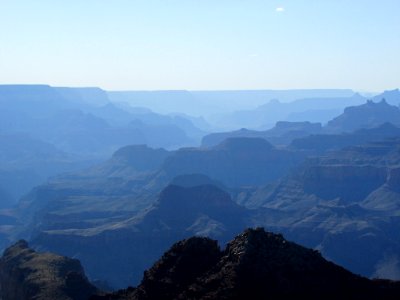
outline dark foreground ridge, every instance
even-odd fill
[[[343,268],[325,260],[318,252],[287,241],[281,235],[268,232],[261,228],[246,230],[227,245],[226,249],[221,251],[216,241],[209,238],[193,237],[176,243],[146,272],[140,285],[136,288],[130,288],[109,294],[101,293],[88,281],[78,260],[49,253],[39,253],[29,248],[25,241],[20,241],[6,250],[0,261],[0,300],[48,299],[67,300],[111,300],[194,299],[227,299],[231,300],[252,299],[400,299],[400,283],[386,280],[370,280],[351,273]]]
[[[351,273],[343,268],[325,260],[318,252],[287,241],[280,235],[267,232],[260,228],[247,230],[229,243],[224,251],[219,250],[217,242],[208,238],[194,237],[178,242],[171,247],[152,268],[145,272],[143,280],[137,288],[130,288],[102,296],[95,296],[91,299],[234,299],[285,299],[305,297],[305,299],[400,299],[400,283],[383,280],[370,280]]]
[[[85,300],[97,292],[96,288],[90,284],[84,273],[83,269],[79,261],[50,253],[39,253],[29,248],[26,241],[20,241],[6,250],[0,260],[0,299],[5,300],[23,300],[27,299],[44,300],[56,299],[59,300]]]

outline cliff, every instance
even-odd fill
[[[84,273],[83,269],[78,260],[68,258],[50,253],[39,253],[29,248],[27,242],[22,240],[5,250],[3,256],[0,260],[0,291],[1,299],[6,300],[23,300],[28,299],[47,300],[51,299],[64,300],[83,300],[96,293],[96,288],[90,284]]]

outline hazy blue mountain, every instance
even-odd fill
[[[287,236],[299,243],[321,250],[325,256],[353,271],[364,275],[398,279],[400,267],[398,263],[398,255],[400,248],[398,232],[400,224],[398,216],[400,212],[398,170],[400,162],[400,143],[398,138],[385,141],[352,147],[329,153],[324,156],[308,160],[304,165],[290,175],[274,184],[267,185],[261,188],[250,197],[246,205],[253,208],[263,207],[268,209],[262,219],[263,225],[276,231],[284,232]],[[272,215],[268,210],[275,211]]]
[[[105,120],[92,114],[83,112],[80,110],[63,110],[56,113],[50,118],[39,121],[34,129],[29,134],[37,136],[41,139],[49,142],[66,152],[83,155],[91,157],[96,157],[103,158],[108,156],[121,146],[131,144],[142,144],[146,143],[146,138],[143,132],[135,128],[123,127],[113,127]]]
[[[189,182],[207,183],[204,176],[208,177],[210,182],[236,195],[236,190],[255,188],[259,185],[275,180],[286,174],[293,167],[300,163],[304,157],[293,152],[276,149],[266,141],[261,139],[248,139],[244,138],[228,140],[218,146],[206,150],[199,148],[186,148],[170,152],[160,149],[152,149],[145,146],[133,146],[125,147],[117,151],[109,161],[79,172],[68,174],[54,178],[46,184],[37,187],[21,200],[18,212],[22,223],[30,225],[26,228],[30,231],[38,231],[62,227],[79,226],[79,228],[88,228],[121,219],[146,207],[155,201],[159,192],[171,181],[176,183],[180,175],[191,175]],[[47,217],[39,222],[34,222],[35,218],[45,216]]]
[[[395,90],[384,91],[384,92],[373,97],[372,99],[374,102],[378,102],[382,100],[383,99],[385,99],[386,102],[392,105],[399,106],[400,102],[400,93],[399,89],[395,89]]]
[[[320,97],[315,97],[299,98],[294,101],[289,103],[292,111],[297,111],[297,112],[310,110],[311,109],[321,109],[328,110],[342,108],[346,107],[350,105],[357,105],[361,104],[365,102],[365,98],[358,93],[353,93],[346,96]],[[304,109],[306,106],[307,110]]]
[[[114,126],[120,127],[125,126],[131,122],[136,119],[136,116],[126,110],[111,103],[107,103],[107,104],[101,106],[89,108],[89,112],[92,114],[105,120],[110,124]]]
[[[24,132],[53,144],[64,151],[87,155],[92,153],[98,156],[106,157],[121,146],[132,144],[148,144],[155,147],[177,148],[180,146],[197,145],[204,133],[196,127],[186,118],[178,116],[165,116],[146,110],[129,109],[125,107],[112,104],[108,99],[108,93],[98,88],[55,88],[44,85],[0,85],[0,132],[8,133],[17,132]]]
[[[390,105],[383,99],[379,102],[374,102],[370,100],[363,105],[347,107],[342,114],[330,121],[326,124],[325,130],[329,132],[348,132],[363,128],[370,128],[375,127],[387,122],[391,123],[395,125],[400,125],[400,109],[396,106]]]
[[[284,102],[276,98],[270,101],[266,101],[254,109],[238,110],[230,114],[221,115],[214,118],[214,123],[222,127],[231,128],[239,128],[244,127],[253,129],[262,128],[271,128],[276,122],[281,121],[290,120],[294,113],[305,113],[310,114],[313,110],[315,113],[315,118],[319,118],[319,122],[325,123],[331,119],[332,115],[328,113],[326,119],[321,120],[322,115],[319,111],[334,111],[339,112],[349,105],[358,105],[364,103],[366,99],[358,94],[348,95],[348,96],[329,98],[320,97],[316,98],[297,98],[297,100],[290,102]],[[298,121],[313,121],[314,118],[309,115],[310,119],[302,119]]]
[[[189,119],[179,116],[163,116],[152,113],[150,114],[139,114],[135,115],[135,120],[130,123],[130,125],[135,124],[142,124],[146,126],[143,130],[149,140],[153,140],[148,144],[152,146],[157,146],[157,139],[159,145],[165,147],[171,145],[175,148],[186,146],[196,146],[200,144],[200,140],[206,133],[195,126],[193,124]],[[158,128],[158,133],[153,131]],[[162,132],[169,130],[171,133]],[[150,133],[152,132],[156,133],[155,135]],[[171,140],[167,140],[169,136]]]
[[[330,120],[339,115],[343,112],[343,108],[334,108],[332,109],[312,109],[300,112],[296,112],[290,113],[286,119],[287,121],[294,122],[302,122],[306,121],[314,123],[320,123],[324,125]]]
[[[287,122],[281,121],[276,123],[275,127],[268,130],[262,131],[250,130],[243,128],[239,130],[235,131],[228,132],[214,133],[204,136],[202,140],[202,146],[207,147],[214,146],[220,143],[227,138],[240,137],[262,138],[274,144],[279,145],[289,144],[293,139],[298,138],[312,134],[316,134],[322,132],[322,127],[320,123],[300,122]]]
[[[384,123],[377,128],[360,129],[350,133],[334,134],[314,134],[293,140],[289,146],[292,149],[310,151],[310,154],[320,154],[332,150],[338,150],[345,147],[358,145],[374,141],[378,141],[400,136],[400,128],[390,123]]]
[[[95,87],[80,88],[60,87],[54,87],[55,91],[61,95],[65,99],[79,105],[83,105],[85,104],[89,107],[98,107],[106,105],[110,103],[107,92],[99,88]]]
[[[193,145],[198,144],[203,133],[183,117],[158,115],[146,109],[137,109],[127,110],[116,106],[109,102],[107,93],[97,88],[56,88],[45,85],[0,85],[0,185],[1,195],[0,208],[7,208],[15,204],[20,197],[27,193],[35,186],[43,184],[46,188],[37,188],[38,209],[32,209],[31,213],[22,214],[22,224],[24,224],[56,194],[62,194],[72,201],[72,207],[58,202],[52,209],[62,211],[70,218],[80,208],[73,206],[86,196],[95,201],[101,212],[95,214],[98,222],[106,221],[104,216],[124,216],[133,206],[135,211],[152,201],[148,200],[149,193],[138,194],[132,193],[139,199],[128,206],[131,186],[128,178],[120,187],[105,176],[100,180],[94,175],[97,186],[92,188],[92,178],[80,183],[81,177],[77,175],[75,181],[69,179],[68,174],[64,177],[66,184],[62,191],[58,190],[59,179],[52,179],[47,183],[48,178],[64,172],[76,171],[108,157],[122,146],[134,144],[146,144],[174,148],[184,145]],[[13,227],[18,225],[13,221],[1,228],[1,244],[4,245],[13,233]],[[107,195],[115,193],[121,202],[114,206],[115,212],[109,207]],[[75,189],[79,190],[88,183],[86,193],[74,199]],[[84,209],[72,218],[78,219],[86,214]],[[139,178],[137,183],[143,192],[143,178]],[[80,207],[90,207],[93,203],[82,202]],[[49,219],[42,225],[52,224],[53,220]],[[104,190],[108,190],[103,196],[96,199]],[[33,230],[42,223],[34,223]],[[157,159],[150,164],[157,165]],[[121,173],[128,173],[125,168]],[[23,205],[31,206],[23,201]],[[93,212],[92,206],[88,211]],[[66,220],[60,217],[61,222]]]
[[[101,108],[111,104],[105,91],[98,88],[65,88],[53,87],[46,85],[0,85],[0,107],[16,113],[22,113],[36,119],[52,117],[57,112],[65,110],[80,110],[87,113],[101,112]]]
[[[197,91],[191,92],[200,99],[205,99],[211,102],[216,102],[221,101],[225,104],[231,104],[235,107],[247,105],[257,106],[263,104],[267,101],[274,99],[278,99],[283,102],[292,102],[299,99],[317,98],[324,99],[346,97],[350,97],[355,93],[349,89],[294,89],[290,90],[250,90],[228,91]]]
[[[126,124],[136,121],[140,121],[147,125],[154,126],[167,126],[171,127],[174,126],[184,131],[192,145],[198,145],[201,139],[211,127],[202,117],[193,117],[183,114],[176,114],[163,115],[155,113],[148,109],[141,107],[133,107],[125,103],[116,103],[115,105],[109,104],[124,112],[124,114],[129,113],[126,117],[120,114],[116,115],[118,121],[125,120]],[[110,111],[105,114],[110,116]]]
[[[111,124],[117,126],[123,126],[127,125],[133,121],[139,120],[145,124],[153,126],[156,125],[175,126],[185,131],[189,138],[197,142],[204,134],[204,132],[195,126],[189,118],[189,116],[175,116],[163,115],[152,112],[150,109],[130,106],[123,103],[111,103],[107,92],[98,88],[55,88],[57,92],[69,101],[79,104],[80,108],[84,111],[104,119]],[[161,139],[165,134],[159,134]],[[183,145],[186,142],[179,142]]]
[[[129,91],[112,91],[108,92],[109,97],[112,102],[125,102],[134,106],[147,107],[156,112],[163,113],[174,113],[179,112],[194,116],[206,116],[217,113],[226,113],[228,111],[247,109],[261,105],[272,99],[279,99],[286,102],[304,98],[310,98],[349,97],[355,93],[350,90],[339,90],[260,90],[226,91]]]
[[[260,225],[284,233],[296,242],[321,250],[327,257],[353,271],[364,275],[397,278],[396,254],[400,251],[398,235],[399,194],[398,179],[400,160],[398,139],[345,149],[308,160],[303,166],[299,166],[303,158],[295,152],[276,149],[263,139],[236,138],[227,140],[213,149],[192,148],[169,152],[138,146],[127,147],[120,150],[107,162],[79,173],[61,176],[46,184],[36,188],[20,202],[17,214],[20,224],[14,227],[26,237],[34,238],[36,247],[80,258],[92,279],[109,279],[114,286],[125,286],[134,280],[138,280],[141,274],[174,240],[185,237],[190,233],[203,233],[223,240],[243,224],[247,226]],[[157,202],[157,195],[169,182],[173,182],[175,187],[164,190]],[[240,207],[230,198],[229,194],[251,210]],[[136,269],[127,266],[126,261],[131,261]]]
[[[184,148],[174,152],[168,157],[161,169],[170,177],[174,177],[178,175],[198,173],[206,175],[213,179],[217,180],[231,188],[245,186],[256,186],[263,183],[277,179],[302,160],[303,156],[300,154],[284,150],[277,149],[264,139],[256,138],[229,138],[218,145],[210,148]]]
[[[61,238],[71,238],[76,230],[84,232],[102,232],[104,228],[118,228],[117,223],[122,224],[156,201],[158,193],[170,182],[183,187],[191,188],[198,185],[213,184],[235,196],[239,194],[241,188],[254,188],[258,185],[276,179],[285,174],[292,167],[302,161],[303,157],[287,151],[276,149],[263,139],[232,139],[208,150],[192,148],[170,152],[160,149],[151,149],[144,146],[129,146],[118,150],[109,161],[83,171],[56,177],[49,182],[36,188],[20,201],[16,215],[22,224],[14,228],[25,237],[40,235],[50,231],[62,231],[66,233],[58,237],[60,243],[64,243]],[[222,227],[203,217],[196,226],[210,226],[216,230],[232,230],[229,224]],[[175,217],[177,227],[181,221]],[[173,204],[173,210],[178,210],[177,206]],[[114,246],[110,245],[106,248],[112,250]],[[163,249],[154,248],[158,251]]]
[[[211,185],[203,185],[186,188],[178,186],[170,185],[162,191],[157,202],[148,209],[139,214],[125,220],[112,222],[106,225],[91,228],[61,229],[46,230],[35,237],[32,243],[37,249],[43,249],[80,259],[89,277],[93,279],[105,280],[115,287],[123,287],[139,282],[144,270],[150,266],[174,241],[194,235],[207,235],[225,242],[245,228],[247,211],[232,201],[227,193]]]
[[[197,128],[201,130],[202,130],[203,133],[212,131],[212,127],[206,120],[203,116],[198,117],[192,116],[182,113],[173,113],[168,115],[175,117],[180,117],[191,121],[192,124]]]
[[[157,195],[164,186],[164,180],[160,183],[154,178],[165,159],[170,155],[168,151],[161,149],[152,149],[142,145],[135,145],[122,148],[115,152],[111,159],[107,161],[83,170],[58,176],[35,188],[27,195],[21,199],[16,213],[22,224],[29,225],[20,229],[25,232],[24,237],[29,237],[30,232],[59,228],[90,228],[125,219],[154,202],[157,198]],[[41,218],[40,222],[35,221]]]
[[[182,90],[168,90],[166,91],[108,91],[108,94],[111,101],[117,103],[126,103],[135,107],[146,107],[158,113],[166,114],[179,112],[188,114],[198,116],[207,111],[214,109],[218,105],[202,104],[196,103],[194,95],[191,92]],[[168,102],[168,106],[164,104]]]
[[[116,151],[113,155],[112,160],[107,164],[114,165],[114,170],[116,170],[115,166],[117,162],[123,165],[138,171],[140,172],[145,171],[155,171],[159,169],[162,165],[165,160],[171,153],[161,148],[155,149],[150,148],[145,145],[129,145],[131,146],[126,146]]]
[[[180,146],[194,145],[198,145],[205,132],[194,125],[189,116],[175,115],[163,115],[152,112],[151,110],[139,107],[131,107],[127,105],[109,103],[99,107],[95,107],[87,110],[92,114],[102,118],[115,127],[132,127],[131,124],[139,124],[144,136],[145,136],[149,145],[156,147],[160,146],[165,147],[172,147],[176,148]],[[170,140],[167,139],[168,136],[172,136]]]
[[[5,110],[16,114],[23,114],[35,119],[45,119],[53,116],[54,114],[64,110],[81,110],[85,112],[89,112],[98,107],[105,105],[109,102],[106,92],[98,88],[58,88],[45,85],[0,85],[0,107]]]
[[[277,183],[278,188],[282,184],[300,183],[305,192],[316,197],[316,201],[320,198],[326,200],[333,200],[337,201],[346,206],[348,203],[361,202],[372,192],[389,180],[389,174],[400,162],[400,156],[398,152],[400,145],[399,137],[396,138],[350,147],[335,151],[328,152],[321,156],[313,157],[306,160],[303,165],[292,172],[290,176],[286,177]],[[297,198],[293,198],[294,202],[283,202],[281,203],[277,194],[273,194],[273,198],[266,198],[270,207],[272,202],[279,206],[302,204]],[[288,196],[285,196],[285,201],[292,198]],[[267,189],[272,186],[266,186]]]
[[[19,114],[25,114],[29,116],[42,117],[49,117],[56,111],[63,109],[68,109],[73,107],[73,104],[66,100],[53,88],[47,85],[0,85],[0,109],[2,117],[7,115],[5,112]],[[9,115],[10,119],[13,115]]]
[[[189,119],[181,116],[166,116],[154,113],[146,109],[130,109],[125,106],[117,106],[111,103],[106,92],[98,88],[55,88],[44,85],[0,85],[0,133],[25,133],[49,143],[66,152],[98,158],[106,158],[121,146],[132,144],[146,144],[156,147],[177,148],[183,146],[191,146],[199,144],[204,132],[193,125]]]
[[[17,200],[23,195],[29,192],[33,187],[46,181],[48,177],[61,173],[81,169],[95,162],[94,161],[86,160],[66,154],[55,147],[53,145],[31,137],[25,134],[0,134],[0,188],[3,192],[0,201],[0,208],[9,207],[16,204]]]
[[[209,124],[202,118],[201,117],[197,118],[185,116],[186,115],[170,115],[173,124],[184,130],[188,137],[189,137],[195,141],[196,145],[199,145],[202,137],[205,135],[210,128]],[[201,129],[195,124],[201,124],[198,126],[200,126],[207,129]]]
[[[0,136],[4,141],[0,146],[0,156],[5,162],[0,169],[0,190],[6,202],[19,187],[27,188],[34,178],[43,182],[20,200],[17,209],[0,211],[0,245],[22,236],[34,241],[37,249],[49,249],[81,259],[93,279],[106,279],[116,286],[124,286],[140,278],[140,274],[176,240],[194,234],[205,234],[225,241],[247,226],[260,225],[285,233],[290,238],[305,245],[319,249],[329,258],[360,274],[397,278],[400,248],[399,195],[400,162],[399,151],[399,109],[384,102],[372,102],[348,108],[325,127],[308,122],[279,122],[275,128],[263,131],[247,130],[213,135],[209,147],[170,149],[184,145],[193,145],[203,134],[188,117],[180,115],[161,115],[144,108],[128,107],[121,102],[107,103],[109,94],[97,89],[74,90],[66,89],[57,90],[47,86],[24,86],[20,92],[17,87],[0,87],[6,97],[0,98]],[[290,103],[272,101],[259,111],[260,120],[268,114],[278,117],[281,113],[319,111],[318,99],[300,99]],[[114,151],[111,159],[82,170],[53,177],[46,182],[47,177],[82,162],[81,155],[104,158]],[[348,103],[356,105],[366,100],[358,94],[349,97],[327,98],[323,110],[335,110]],[[176,102],[190,106],[186,101],[187,93],[183,91]],[[209,97],[231,97],[229,93],[214,95],[210,91]],[[40,111],[40,105],[49,105],[49,109]],[[318,155],[314,158],[304,161],[307,155]],[[244,92],[235,95],[240,99],[245,96]],[[99,104],[92,103],[97,97],[101,98]],[[249,120],[256,115],[250,110]],[[284,146],[296,138],[288,148]],[[38,94],[30,100],[32,92]],[[361,145],[373,141],[382,142]]]
[[[65,153],[61,151],[51,144],[33,138],[26,134],[0,134],[0,159],[4,165],[6,163],[12,164],[15,161],[31,160],[38,159],[43,159],[49,156],[54,156],[60,158],[65,158]]]

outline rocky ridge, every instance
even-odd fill
[[[5,250],[3,256],[0,260],[0,291],[1,299],[6,300],[26,300],[30,299],[45,300],[53,299],[62,300],[85,300],[98,291],[88,280],[79,261],[50,253],[39,253],[29,248],[26,241],[22,240]]]
[[[374,281],[355,275],[341,267],[325,260],[317,251],[308,249],[286,240],[281,235],[268,232],[261,228],[247,229],[228,244],[225,250],[219,250],[216,242],[207,238],[196,237],[181,241],[172,246],[152,268],[145,272],[142,282],[136,289],[123,290],[116,293],[94,298],[95,299],[195,299],[283,299],[304,297],[308,299],[358,299],[362,298],[375,299],[394,299],[400,295],[400,286],[399,282],[383,281]]]

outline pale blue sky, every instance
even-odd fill
[[[367,91],[378,91],[400,87],[400,0],[281,0],[114,0],[0,0],[0,83],[45,83],[57,86],[99,86],[106,89],[191,89],[279,89],[302,88],[350,88]]]

